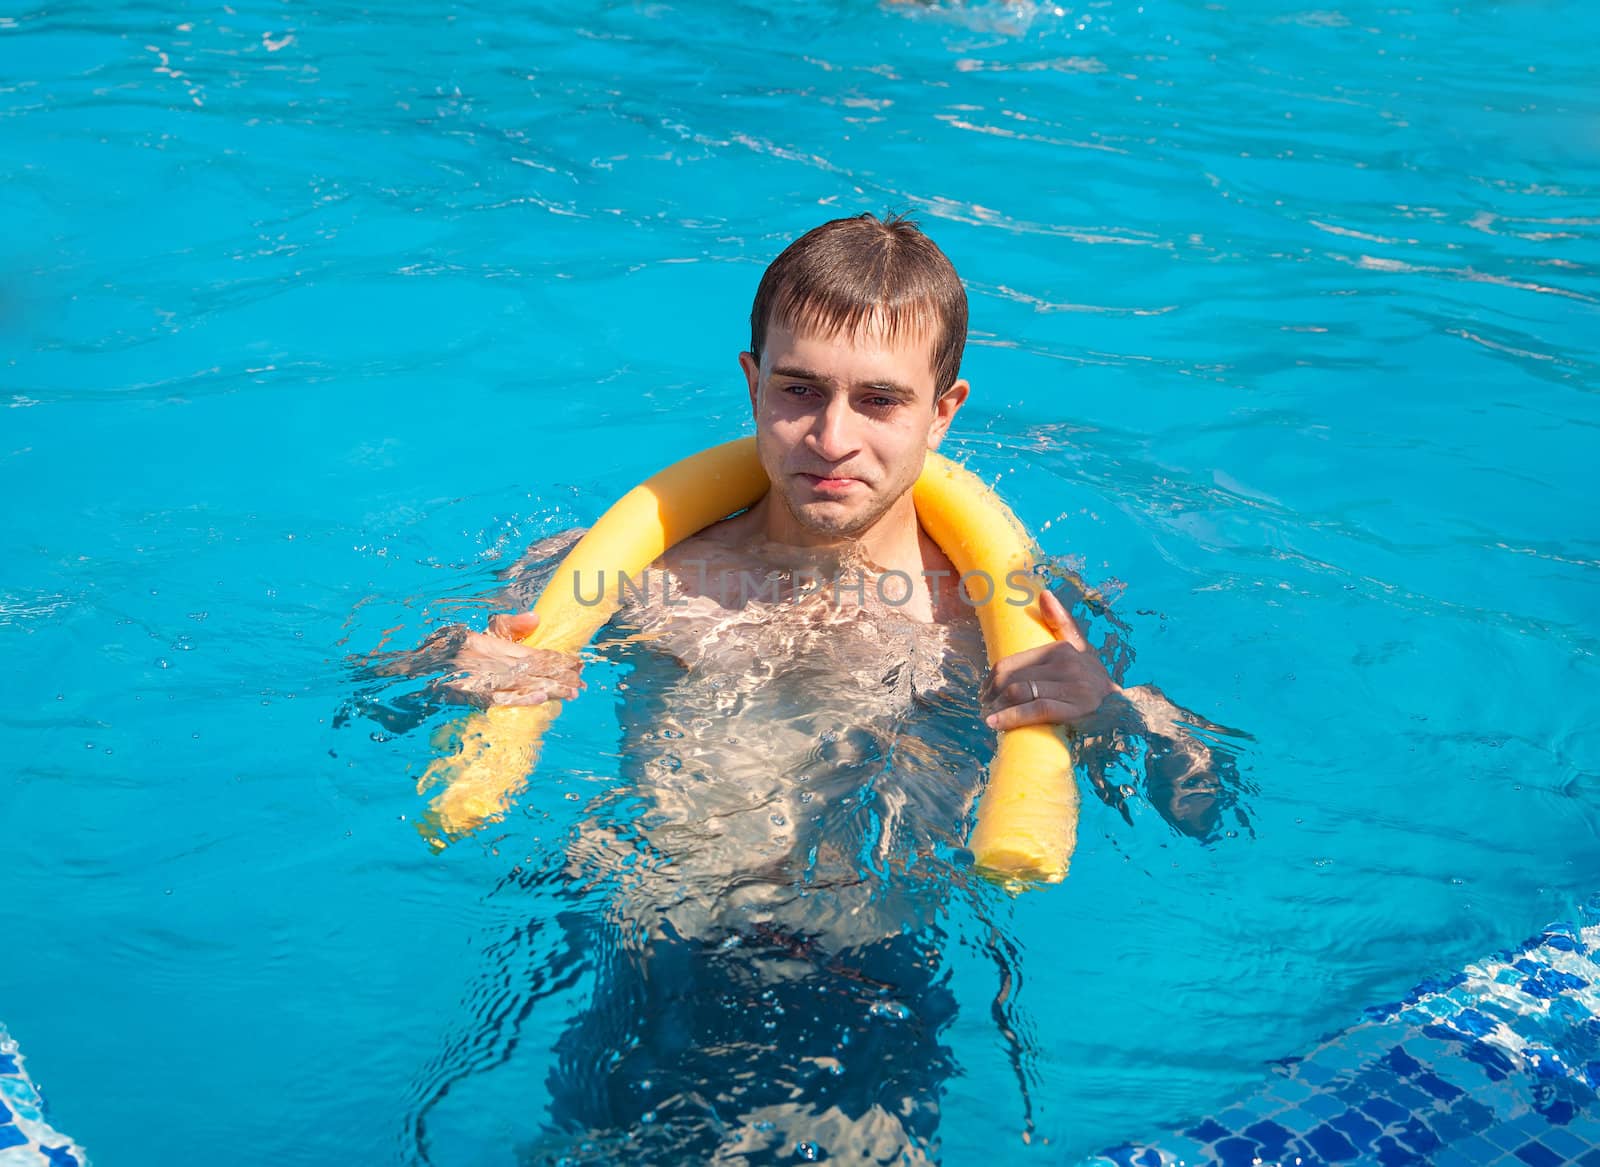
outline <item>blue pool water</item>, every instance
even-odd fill
[[[435,858],[412,830],[429,735],[340,714],[362,688],[349,657],[413,643],[441,621],[484,621],[495,570],[533,540],[585,521],[662,460],[745,430],[736,356],[761,267],[795,234],[836,213],[914,210],[969,283],[973,395],[947,448],[999,485],[1045,546],[1113,596],[1137,657],[1129,675],[1252,737],[1238,760],[1244,826],[1206,846],[1177,836],[1141,802],[1130,824],[1089,798],[1071,879],[1023,898],[964,885],[947,920],[952,1062],[940,1127],[945,1159],[1068,1159],[1160,1133],[1217,1107],[1372,1004],[1565,917],[1600,884],[1600,528],[1591,499],[1600,416],[1600,106],[1592,71],[1600,14],[1582,2],[1300,8],[1268,3],[947,4],[271,5],[77,5],[12,8],[0,21],[0,605],[3,879],[0,1012],[61,1128],[107,1163],[511,1163],[542,1134],[557,1042],[595,987],[555,916],[602,909],[565,871],[568,840],[619,777],[617,666],[597,660],[515,816]]]

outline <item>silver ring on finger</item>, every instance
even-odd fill
[[[1037,682],[1033,680],[1029,680],[1030,694],[1030,700],[1035,701],[1039,700],[1039,694]]]

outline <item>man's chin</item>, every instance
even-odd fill
[[[792,515],[800,526],[810,533],[827,538],[846,539],[858,537],[871,526],[874,517],[855,507],[850,507],[838,502],[824,500],[793,504],[789,508]]]

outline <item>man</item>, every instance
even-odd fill
[[[671,550],[658,569],[694,567],[695,591],[730,612],[750,598],[752,576],[775,567],[792,572],[813,551],[811,566],[838,571],[856,563],[870,576],[904,572],[914,582],[906,602],[894,604],[903,617],[931,624],[971,622],[971,603],[957,594],[953,566],[917,523],[910,492],[927,452],[938,448],[971,390],[959,374],[967,323],[966,294],[949,260],[909,219],[866,216],[830,221],[798,239],[766,270],[752,310],[752,349],[739,355],[754,416],[760,458],[774,488],[761,502]],[[988,680],[988,725],[998,731],[1034,724],[1062,724],[1078,732],[1132,722],[1172,737],[1192,717],[1150,686],[1123,688],[1114,682],[1060,601],[1044,592],[1040,605],[1058,643],[1001,660]],[[444,687],[477,704],[528,704],[578,695],[578,659],[520,645],[538,624],[532,612],[495,616],[486,633],[455,633],[450,655],[432,658],[454,672]],[[1191,827],[1206,816],[1190,814]]]
[[[568,1034],[552,1090],[556,1125],[600,1139],[623,1138],[637,1161],[755,1160],[800,1148],[867,1161],[914,1160],[932,1150],[940,1091],[953,1066],[939,1035],[955,1012],[938,956],[948,903],[964,878],[956,857],[989,742],[976,725],[983,650],[971,601],[958,591],[953,566],[918,524],[910,489],[970,395],[959,373],[967,326],[967,296],[948,258],[909,220],[865,215],[826,223],[796,240],[766,271],[753,302],[751,348],[740,357],[770,491],[759,503],[675,547],[652,568],[657,584],[618,617],[613,651],[633,665],[622,755],[631,783],[600,803],[573,848],[572,874],[608,873],[612,920],[601,926],[568,913],[571,951],[600,951],[595,1004]],[[1044,593],[1041,608],[1057,642],[998,661],[982,690],[990,729],[1059,723],[1080,736],[1081,758],[1109,802],[1130,792],[1105,779],[1122,737],[1145,738],[1149,791],[1168,821],[1197,836],[1216,829],[1223,794],[1208,749],[1181,724],[1205,724],[1152,689],[1118,685],[1056,596]],[[380,671],[445,670],[442,690],[481,705],[573,699],[581,686],[576,658],[519,644],[537,623],[533,613],[495,616],[484,634],[454,630]]]

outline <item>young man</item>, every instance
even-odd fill
[[[673,548],[652,570],[671,582],[621,614],[612,648],[634,665],[622,714],[624,783],[599,799],[569,854],[574,886],[606,881],[607,921],[581,911],[562,914],[572,933],[563,950],[597,963],[596,1001],[566,1036],[551,1087],[556,1126],[586,1133],[602,1159],[624,1148],[634,1162],[750,1161],[816,1152],[869,1162],[918,1161],[932,1150],[940,1096],[954,1063],[939,1036],[955,1011],[939,952],[951,896],[961,895],[960,837],[990,743],[976,721],[984,652],[973,609],[956,590],[954,568],[919,525],[909,490],[970,394],[959,372],[967,325],[967,297],[947,257],[909,221],[865,216],[828,222],[795,241],[765,272],[755,299],[750,350],[740,355],[770,493],[756,505]],[[1118,686],[1053,594],[1042,598],[1057,643],[999,661],[983,689],[989,727],[1065,724],[1092,744],[1137,731],[1149,741],[1150,792],[1170,822],[1198,835],[1215,827],[1218,789],[1205,747],[1178,728],[1185,715],[1153,689]],[[478,705],[572,699],[580,688],[578,660],[517,643],[537,626],[531,614],[495,616],[486,634],[458,630],[434,638],[404,671],[446,669],[445,687]],[[876,578],[909,579],[904,602],[884,603]],[[1079,753],[1093,775],[1109,764],[1105,746]],[[853,580],[853,586],[815,588],[815,580]]]
[[[753,305],[751,349],[738,357],[746,379],[761,459],[773,489],[759,504],[674,548],[658,567],[673,572],[680,593],[689,589],[731,613],[749,600],[751,578],[773,569],[793,573],[812,551],[812,567],[907,575],[914,582],[898,615],[925,623],[956,624],[972,620],[971,606],[956,593],[954,568],[917,523],[911,493],[927,452],[937,449],[971,391],[959,374],[967,327],[966,293],[945,254],[908,219],[861,216],[827,222],[794,242],[766,270]],[[1059,599],[1045,592],[1041,607],[1058,643],[998,661],[986,687],[989,726],[998,730],[1033,724],[1061,724],[1081,733],[1130,726],[1181,737],[1180,722],[1194,720],[1150,686],[1125,688],[1115,684]],[[433,659],[453,674],[444,687],[477,704],[531,703],[577,696],[578,660],[519,644],[538,624],[532,612],[494,617],[486,634],[455,632],[450,653]],[[861,598],[861,590],[834,589],[835,596]]]

